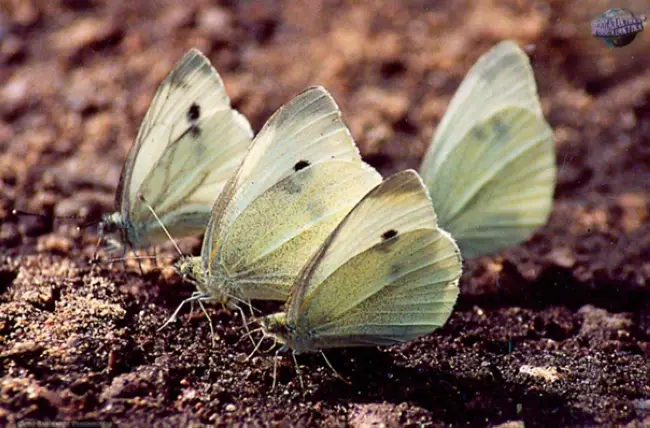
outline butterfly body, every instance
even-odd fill
[[[226,274],[223,274],[219,271],[211,271],[204,266],[201,257],[185,257],[176,263],[176,269],[183,278],[196,286],[199,294],[211,302],[220,303],[232,309],[235,307],[237,302],[251,299],[242,293],[242,289],[238,286],[237,281]]]

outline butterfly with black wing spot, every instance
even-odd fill
[[[235,172],[248,148],[253,136],[252,130],[246,118],[231,107],[221,78],[205,56],[196,49],[191,49],[174,67],[159,87],[143,120],[134,144],[129,153],[123,167],[116,195],[117,212],[104,215],[98,227],[100,235],[116,248],[125,251],[165,243],[168,238],[162,225],[175,237],[186,237],[203,232],[209,220],[212,206],[227,181]],[[156,220],[154,213],[158,214],[160,222]]]
[[[438,226],[432,203],[425,186],[416,171],[408,170],[393,175],[374,188],[352,209],[304,266],[296,278],[285,306],[285,311],[263,317],[259,321],[263,334],[284,345],[278,351],[289,349],[295,354],[319,351],[330,348],[391,345],[405,342],[430,333],[444,324],[451,313],[459,292],[458,285],[462,267],[461,254],[452,237]]]

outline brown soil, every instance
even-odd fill
[[[628,47],[613,50],[590,36],[589,21],[610,7],[622,6],[648,15],[647,2],[498,0],[425,2],[285,1],[220,2],[186,1],[29,0],[0,3],[0,424],[29,420],[107,421],[131,425],[202,423],[312,425],[424,424],[538,426],[591,425],[650,426],[650,134],[650,35],[646,30]],[[185,312],[180,321],[158,333],[157,328],[192,290],[167,269],[145,263],[145,276],[131,260],[126,273],[120,264],[89,267],[96,237],[93,227],[77,232],[75,222],[11,216],[13,208],[59,215],[82,215],[91,220],[112,209],[112,201],[122,162],[158,83],[186,49],[195,46],[207,53],[223,76],[231,99],[257,129],[276,108],[310,84],[323,84],[335,95],[366,159],[385,173],[417,165],[448,101],[470,65],[495,43],[508,37],[528,45],[547,117],[555,130],[560,171],[554,210],[548,225],[525,244],[495,256],[467,261],[458,306],[447,325],[432,335],[397,348],[332,351],[327,355],[349,385],[335,377],[318,356],[301,356],[306,386],[301,392],[290,357],[280,360],[277,392],[271,393],[273,354],[262,354],[244,362],[252,344],[241,339],[240,319],[216,307],[208,309],[220,340],[212,347],[205,317]],[[189,240],[184,246],[197,252],[199,240]]]

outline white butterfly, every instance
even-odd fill
[[[178,265],[180,272],[196,284],[198,291],[190,300],[206,300],[222,302],[247,301],[251,299],[285,300],[296,275],[340,221],[367,191],[381,181],[381,177],[373,168],[362,162],[357,148],[332,97],[321,86],[307,90],[293,99],[274,114],[255,138],[239,169],[227,184],[214,206],[211,219],[207,227],[200,257],[183,259]]]
[[[227,181],[236,171],[250,143],[253,133],[247,120],[231,107],[221,79],[206,57],[193,48],[174,67],[159,87],[142,123],[134,145],[130,151],[123,167],[116,195],[117,212],[105,215],[99,225],[100,236],[106,236],[113,245],[124,250],[149,246],[166,242],[168,238],[151,211],[155,212],[171,234],[177,237],[189,236],[203,232],[210,217],[211,208]]]
[[[393,175],[370,191],[341,222],[305,265],[294,281],[286,306],[286,311],[263,317],[260,321],[265,337],[271,337],[296,353],[316,351],[328,348],[389,345],[405,342],[430,333],[445,323],[453,308],[459,292],[458,284],[461,273],[462,263],[459,249],[450,235],[438,227],[436,217],[426,187],[415,171],[407,170]]]
[[[419,171],[430,191],[440,225],[451,233],[458,242],[464,257],[472,257],[492,252],[525,240],[540,226],[546,223],[551,210],[556,177],[555,155],[551,129],[543,117],[532,69],[525,53],[511,40],[499,44],[479,59],[469,72],[454,96],[437,130]]]

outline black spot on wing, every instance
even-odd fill
[[[199,118],[201,113],[201,109],[199,105],[195,102],[193,103],[192,103],[187,112],[187,120],[191,123],[192,123],[196,122]]]
[[[192,125],[189,129],[189,131],[190,135],[194,138],[198,138],[201,134],[201,130],[199,126],[197,125]]]
[[[295,164],[293,168],[296,172],[301,170],[309,166],[310,165],[309,161],[305,160],[300,160]]]
[[[399,234],[398,233],[396,230],[392,229],[387,231],[382,234],[382,240],[384,240],[385,241],[395,237]]]

